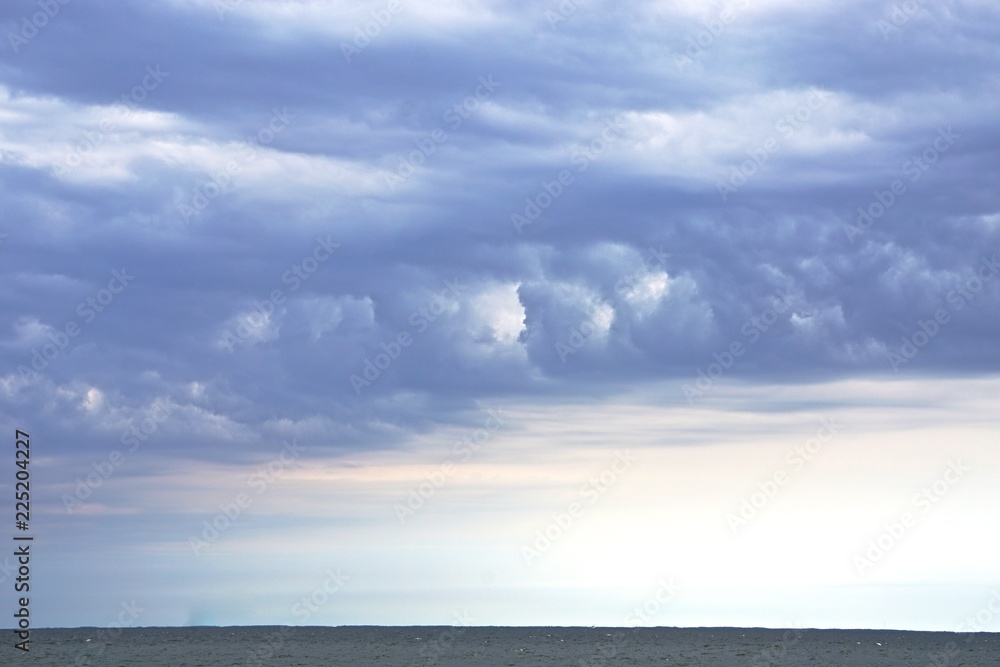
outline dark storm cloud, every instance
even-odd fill
[[[607,393],[628,382],[668,378],[680,388],[736,340],[747,346],[732,376],[819,379],[847,373],[995,371],[998,288],[991,262],[998,249],[997,163],[995,10],[971,2],[927,8],[886,32],[892,3],[795,8],[771,2],[756,10],[734,2],[733,19],[713,35],[722,6],[689,13],[680,5],[635,10],[593,3],[550,24],[550,3],[492,7],[493,17],[430,18],[404,10],[347,63],[342,51],[367,13],[339,16],[331,4],[313,19],[247,2],[218,17],[212,3],[69,3],[27,43],[1,52],[8,115],[3,125],[4,279],[11,286],[2,299],[7,411],[41,416],[58,404],[65,410],[53,425],[85,451],[102,451],[156,399],[180,405],[158,451],[234,460],[286,438],[303,437],[317,452],[390,445],[437,422],[463,419],[475,400],[506,393]],[[136,278],[90,322],[76,310],[124,267]],[[73,320],[82,331],[34,377],[17,372]],[[893,366],[890,358],[941,309],[949,318],[911,360]],[[38,6],[20,1],[4,9],[5,36]],[[340,246],[301,275],[321,238]],[[130,110],[102,130],[111,103],[124,97]],[[135,94],[152,66],[168,73],[156,86]],[[740,169],[752,173],[722,200],[719,189]],[[858,217],[875,203],[885,209],[862,229]],[[63,175],[56,167],[80,151],[80,166]],[[783,311],[764,329],[756,322],[779,303]],[[80,408],[91,388],[105,398]],[[897,180],[906,190],[883,202]],[[686,50],[707,29],[701,50]],[[519,231],[512,215],[531,217]]]

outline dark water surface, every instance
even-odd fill
[[[914,665],[920,667],[1000,667],[1000,633],[961,634],[932,632],[702,628],[573,628],[551,627],[520,628],[498,627],[308,627],[256,626],[212,628],[41,629],[32,631],[30,654],[14,650],[12,630],[0,651],[1,665],[197,667],[204,666],[250,667],[268,665],[287,667],[460,665],[506,666],[603,665],[719,666],[843,666]]]

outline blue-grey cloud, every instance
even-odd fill
[[[554,3],[451,5],[428,14],[405,8],[347,60],[343,50],[378,9],[289,2],[283,14],[267,3],[235,3],[220,16],[212,2],[66,4],[26,42],[10,42],[39,5],[15,1],[4,8],[2,161],[4,213],[2,331],[7,409],[40,416],[60,402],[91,417],[63,417],[84,449],[105,450],[111,416],[167,399],[182,407],[165,451],[237,459],[298,433],[324,448],[388,446],[384,424],[408,433],[461,418],[475,400],[514,393],[600,395],[640,381],[676,380],[677,393],[737,341],[746,351],[727,371],[731,377],[814,380],[855,374],[996,372],[998,209],[996,183],[995,7],[969,1],[923,8],[903,21],[889,3],[823,3],[807,10],[779,2],[699,6],[678,2],[640,8],[582,2],[553,20]],[[122,268],[136,277],[89,322],[86,306]],[[81,331],[34,375],[20,372],[73,321]],[[310,271],[295,273],[315,252],[319,238],[338,245]],[[924,345],[921,330],[941,311],[947,318]],[[203,447],[216,436],[239,438],[239,448]],[[80,408],[90,388],[106,397],[103,404]],[[895,364],[909,341],[919,354]]]

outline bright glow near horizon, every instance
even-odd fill
[[[32,626],[114,625],[124,603],[142,608],[133,625],[250,624],[479,624],[853,627],[1000,631],[995,525],[999,478],[1000,182],[997,135],[1000,10],[994,3],[943,0],[900,15],[896,0],[612,3],[586,0],[313,1],[193,0],[74,3],[10,0],[0,14],[0,273],[0,418],[6,433],[31,432]],[[10,594],[13,558],[0,556],[0,582]],[[0,487],[13,515],[11,460]]]
[[[91,580],[108,602],[143,589],[150,624],[449,624],[456,613],[467,613],[480,624],[703,625],[957,629],[989,601],[995,574],[991,534],[979,528],[978,508],[991,499],[1000,458],[994,445],[997,418],[988,400],[1000,387],[996,380],[886,380],[803,386],[718,386],[720,407],[651,404],[632,394],[605,404],[523,405],[507,400],[484,407],[505,420],[476,451],[463,449],[478,428],[447,429],[423,435],[408,448],[315,460],[304,457],[285,468],[274,467],[265,493],[255,494],[267,468],[259,465],[139,479],[108,490],[105,508],[137,507],[135,514],[112,510],[52,521],[49,531],[70,536],[82,526],[126,526],[139,521],[188,528],[192,540],[159,539],[154,532],[120,538],[121,561],[98,565]],[[308,618],[293,606],[329,578],[328,571],[343,575],[349,583]],[[241,492],[253,501],[218,538],[200,522],[222,516]],[[74,583],[71,572],[41,574],[57,585],[38,599],[43,603]],[[772,410],[765,398],[750,412],[744,402],[761,393],[778,404],[794,394],[797,408]],[[909,409],[905,401],[916,391],[935,404],[933,409]],[[101,542],[95,538],[77,557],[100,560]],[[895,534],[904,511],[915,516],[914,524]],[[40,562],[56,564],[56,554],[43,552]],[[654,601],[664,583],[671,594]],[[167,581],[185,578],[181,588]]]

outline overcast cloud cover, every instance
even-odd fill
[[[1000,585],[995,553],[1000,297],[1000,9],[994,2],[794,2],[790,0],[595,2],[169,0],[161,2],[14,1],[0,7],[0,268],[5,286],[0,303],[0,400],[5,431],[31,431],[38,625],[109,625],[128,600],[144,608],[135,625],[267,623],[449,623],[464,610],[478,623],[839,626],[956,630]],[[778,470],[791,475],[743,527],[731,517]],[[865,551],[907,509],[919,520],[877,560]],[[304,615],[294,604],[329,579],[328,571],[347,578],[333,599]],[[587,509],[544,550],[536,538],[576,501]],[[628,615],[672,578],[680,589],[648,620]],[[785,453],[811,438],[823,447],[800,468]],[[924,506],[914,498],[948,472],[946,490]],[[612,484],[585,487],[615,465]]]

